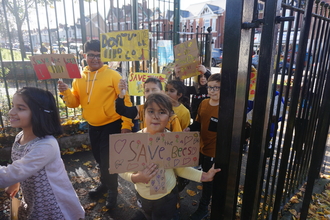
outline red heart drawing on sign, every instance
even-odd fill
[[[193,161],[197,161],[197,157],[195,157],[194,156]]]
[[[138,167],[140,165],[137,163],[132,163],[134,164],[129,163],[127,167],[127,170],[132,170]]]
[[[126,139],[122,140],[117,140],[114,145],[114,148],[117,153],[120,154],[124,147],[126,143]]]
[[[191,161],[191,158],[184,158],[183,161],[182,165],[185,165]]]
[[[184,139],[184,145],[185,145],[191,141],[192,141],[193,137],[191,136],[186,136]]]

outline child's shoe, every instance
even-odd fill
[[[116,207],[117,203],[117,198],[118,192],[116,191],[110,191],[109,189],[108,194],[108,195],[106,199],[106,208],[110,210],[110,209],[114,209]]]
[[[107,191],[107,187],[105,185],[101,184],[102,185],[99,185],[96,189],[89,191],[89,197],[93,199],[97,199],[102,197]]]

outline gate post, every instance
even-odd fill
[[[206,34],[205,47],[205,61],[204,66],[210,69],[211,65],[211,56],[212,46],[211,48],[212,42],[212,28],[210,27],[208,27],[207,30],[208,33]]]
[[[137,0],[133,0],[133,27],[134,30],[138,30],[139,29],[138,24],[138,4]],[[134,68],[136,72],[138,72],[140,68],[140,63],[139,61],[135,61],[134,64]]]
[[[236,213],[237,195],[240,176],[239,170],[241,166],[241,158],[242,156],[240,146],[242,138],[243,125],[245,125],[246,104],[246,100],[248,89],[250,51],[251,47],[249,43],[253,39],[251,35],[251,30],[242,29],[242,22],[251,22],[253,15],[251,8],[253,8],[254,0],[232,0],[226,2],[226,13],[224,33],[223,56],[222,63],[221,84],[216,146],[215,165],[216,168],[221,168],[221,172],[217,173],[214,178],[213,185],[211,216],[211,220],[235,219]]]
[[[83,44],[87,41],[86,36],[86,27],[85,20],[84,5],[84,0],[79,0],[80,14],[80,20],[81,28],[82,38],[82,42]]]
[[[174,0],[174,25],[173,29],[174,33],[173,41],[173,45],[176,45],[180,43],[180,36],[178,32],[179,32],[180,20],[180,0]]]

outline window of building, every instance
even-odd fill
[[[210,26],[210,19],[204,19],[204,24],[205,28],[211,27]]]
[[[216,31],[216,21],[218,21],[214,18],[213,20],[212,18],[212,31]]]

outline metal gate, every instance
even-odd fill
[[[306,183],[300,218],[306,219],[311,198],[314,182],[319,176],[319,172],[323,162],[329,125],[330,90],[329,61],[330,48],[329,27],[329,5],[317,0],[269,0],[265,1],[249,0],[229,0],[227,4],[223,54],[222,77],[216,157],[216,163],[222,170],[215,179],[212,203],[211,219],[235,219],[237,214],[242,219],[280,219],[283,206],[302,185]],[[243,153],[247,109],[251,103],[251,90],[254,94],[252,120],[248,153]],[[251,71],[251,57],[256,47],[258,58],[257,72]],[[257,35],[261,36],[257,46],[254,41]],[[274,133],[272,139],[270,133],[273,126]]]
[[[68,110],[59,98],[56,87],[58,80],[38,80],[27,56],[41,54],[40,47],[47,47],[49,53],[74,53],[78,63],[81,63],[82,56],[81,52],[83,43],[87,40],[98,39],[101,33],[116,31],[145,29],[149,30],[150,59],[142,62],[127,62],[126,69],[138,72],[160,73],[162,67],[157,64],[157,40],[172,40],[174,45],[194,38],[198,39],[200,50],[200,61],[210,66],[211,32],[208,27],[200,26],[195,27],[180,22],[180,0],[165,1],[159,0],[152,1],[138,0],[121,1],[117,0],[99,0],[93,1],[81,0],[77,1],[57,0],[14,0],[8,1],[2,0],[0,6],[0,18],[3,25],[0,30],[0,35],[6,39],[6,43],[0,45],[0,95],[2,99],[0,103],[0,116],[6,116],[10,108],[12,95],[19,88],[26,86],[42,87],[52,92],[55,96],[63,118],[79,115],[81,111],[73,109]],[[6,117],[0,117],[0,125],[3,132],[9,123]],[[140,104],[140,98],[132,98],[133,104]],[[71,84],[71,79],[63,79],[67,84]]]

